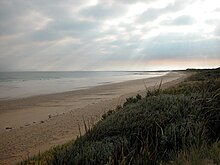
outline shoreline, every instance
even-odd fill
[[[146,88],[151,89],[163,79],[163,83],[162,87],[165,88],[176,84],[184,80],[188,76],[187,73],[175,72],[171,72],[164,76],[150,78],[138,80],[134,80],[118,83],[109,84],[105,85],[101,85],[87,89],[46,95],[35,96],[23,99],[10,100],[6,101],[0,101],[0,135],[0,141],[2,148],[0,151],[0,163],[2,162],[9,163],[18,161],[43,151],[50,148],[50,147],[65,143],[79,135],[79,125],[82,131],[83,129],[83,120],[90,122],[91,125],[99,120],[102,114],[111,109],[115,108],[117,105],[122,104],[127,97],[136,95],[138,93],[145,94]],[[9,126],[4,125],[5,121],[10,121],[10,122],[18,127]],[[9,130],[5,130],[7,126],[13,128]]]
[[[101,82],[95,85],[96,86],[91,86],[79,87],[75,88],[72,90],[65,91],[61,92],[56,92],[43,94],[39,94],[27,96],[22,97],[10,98],[4,98],[0,99],[0,103],[3,102],[18,101],[16,100],[32,99],[37,98],[37,99],[41,97],[53,97],[54,95],[58,95],[70,93],[75,92],[86,90],[90,90],[89,89],[98,87],[103,86],[115,85],[131,82],[142,81],[148,79],[160,78],[166,76],[167,74],[176,73],[180,73],[178,72],[168,72],[164,75],[151,77],[142,78],[131,80],[126,80],[119,82],[111,82],[109,81],[105,82]],[[151,71],[146,71],[149,72]]]
[[[101,85],[105,85],[124,82],[129,81],[141,79],[157,77],[162,76],[170,72],[153,72],[153,74],[146,72],[147,74],[140,73],[127,75],[125,73],[121,75],[114,75],[112,74],[118,72],[109,72],[113,75],[102,75],[105,77],[101,77],[100,75],[95,76],[83,77],[84,76],[77,78],[76,74],[76,77],[67,77],[59,78],[43,79],[45,78],[25,80],[21,79],[9,81],[0,81],[0,101],[23,99],[31,97],[39,96],[48,95],[67,92],[72,91],[87,89]],[[29,72],[25,72],[23,73],[27,73]]]

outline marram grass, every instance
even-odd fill
[[[196,70],[194,75],[184,82],[172,88],[163,91],[160,89],[146,92],[146,98],[139,95],[127,99],[123,106],[118,106],[115,110],[111,110],[102,116],[104,117],[91,129],[87,129],[86,134],[80,137],[76,140],[62,146],[56,147],[42,154],[21,162],[20,164],[64,164],[89,165],[106,164],[111,165],[116,164],[120,164],[124,165],[129,164],[196,164],[220,164],[220,144],[219,140],[220,134],[220,68],[212,70]]]

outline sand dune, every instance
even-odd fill
[[[118,105],[123,103],[128,96],[133,96],[138,93],[145,94],[146,88],[152,88],[162,80],[163,80],[163,88],[169,87],[178,83],[186,78],[187,74],[179,72],[172,72],[164,76],[146,79],[136,80],[119,83],[103,85],[87,89],[47,95],[30,97],[22,99],[4,101],[0,101],[0,163],[11,164],[26,158],[29,156],[42,152],[49,148],[58,144],[62,144],[76,137],[79,133],[79,125],[83,131],[83,120],[88,121],[91,125],[98,121],[103,113],[114,108]]]

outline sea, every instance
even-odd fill
[[[44,71],[42,72],[0,72],[0,100],[6,100],[19,98],[23,98],[32,96],[48,94],[64,92],[90,88],[95,86],[121,82],[132,80],[142,79],[166,75],[169,72],[151,72],[143,71],[145,72],[139,71],[48,71]]]

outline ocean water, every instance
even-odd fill
[[[161,76],[166,74],[168,72],[121,72],[91,71],[66,71],[58,72],[55,71],[51,72],[0,72],[0,100],[4,100],[11,99],[28,97],[38,95],[48,94],[55,93],[70,91],[81,89],[89,88],[95,86],[126,81],[154,77]]]

